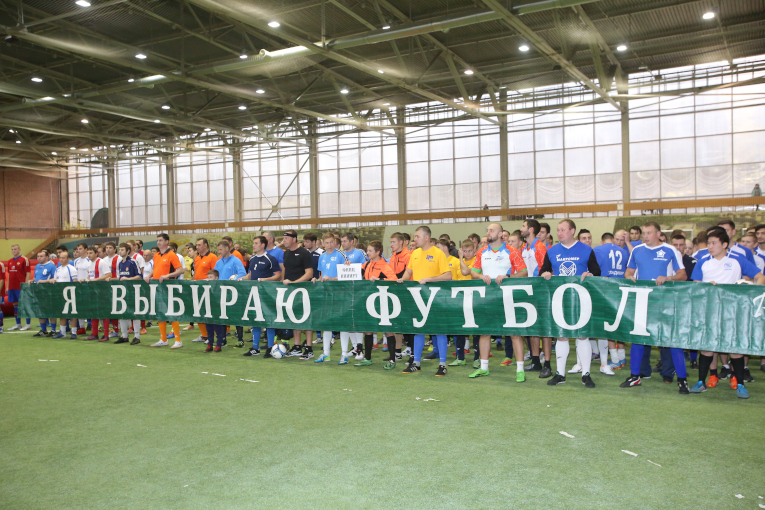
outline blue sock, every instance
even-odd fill
[[[259,328],[253,327],[252,332],[252,344],[254,349],[259,349],[259,344],[261,333],[261,328]]]
[[[425,335],[414,335],[414,351],[413,353],[415,362],[420,363],[421,361],[425,340]]]
[[[14,311],[16,323],[19,327],[21,324],[21,319],[18,314],[18,305],[16,304],[14,304]]]
[[[690,353],[690,360],[692,361],[696,361],[698,357],[698,351],[696,350],[691,350]]]
[[[670,348],[671,355],[677,377],[684,379],[687,377],[687,372],[685,363],[685,359],[683,349],[679,348]]]
[[[47,332],[47,322],[42,322],[40,326],[42,331],[43,332]]]
[[[630,351],[630,367],[632,375],[639,375],[644,351],[644,345],[632,343]]]
[[[275,329],[273,328],[266,328],[266,330],[267,344],[269,348],[273,347],[275,339]]]
[[[445,364],[447,360],[448,349],[447,344],[448,346],[446,335],[436,335],[435,339],[438,346],[439,358],[441,364]]]

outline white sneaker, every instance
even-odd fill
[[[603,374],[611,376],[615,375],[615,372],[607,365],[601,365],[600,368],[600,372]]]
[[[7,330],[8,331],[13,331],[20,330],[20,325],[16,324]]]
[[[525,361],[529,361],[531,358],[531,352],[526,352],[525,356],[524,354],[524,359]]]
[[[158,347],[167,346],[169,342],[165,341],[161,341],[161,340],[152,345],[151,343],[150,347]]]
[[[569,374],[574,374],[583,372],[582,371],[582,366],[579,364],[577,364],[573,366],[571,370],[568,371]]]
[[[191,341],[194,342],[206,342],[206,341],[201,335],[199,336],[193,340]]]
[[[175,341],[175,343],[169,348],[173,349],[177,349],[183,347],[183,345],[181,341]]]
[[[26,331],[29,330],[31,326],[30,324],[27,324],[19,329],[22,331]]]
[[[401,352],[402,357],[411,356],[412,356],[412,352],[411,348],[407,347]]]
[[[355,360],[360,361],[365,359],[365,357],[363,353],[359,353],[359,354],[355,356]]]

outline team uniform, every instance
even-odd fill
[[[105,258],[110,265],[112,274],[115,279],[118,272],[118,266],[122,261],[122,257],[116,254],[111,257],[107,255]],[[118,333],[119,321],[116,319],[111,319],[112,332],[108,334],[110,338],[118,337]]]
[[[314,275],[317,275],[319,271],[319,263],[321,255],[326,251],[320,248],[316,248],[315,250],[308,252],[311,254],[312,258],[313,265]]]
[[[407,268],[411,254],[410,250],[405,246],[398,252],[393,252],[389,258],[388,262],[397,278],[402,278]],[[406,344],[409,355],[414,347],[414,334],[403,334],[403,339]],[[400,350],[398,350],[393,354],[391,354],[391,359],[395,364],[395,360],[402,360],[402,354]],[[386,365],[390,369],[395,365]]]
[[[375,262],[369,261],[364,264],[362,268],[362,275],[365,280],[376,278],[380,280],[392,281],[396,281],[397,278],[390,266],[384,259],[381,258]],[[363,359],[354,366],[366,366],[371,365],[371,356],[374,346],[376,338],[376,333],[363,334],[364,345],[363,343]]]
[[[206,280],[210,270],[214,269],[218,259],[216,255],[208,251],[208,253],[203,256],[198,254],[193,263],[193,278],[195,281]],[[206,326],[204,323],[198,323],[200,331],[200,336],[192,341],[195,342],[206,342],[208,339],[208,334]]]
[[[630,256],[628,249],[620,247],[613,243],[606,243],[593,248],[599,266],[601,270],[601,277],[623,279]],[[601,372],[607,375],[614,375],[603,367],[608,367],[612,373],[614,369],[619,369],[626,364],[626,353],[624,349],[611,349],[610,351],[612,362],[607,365],[608,353],[608,340],[602,339],[598,339],[598,348],[600,352],[601,366]]]
[[[250,280],[256,282],[263,278],[269,278],[274,276],[276,272],[280,272],[281,268],[278,261],[272,256],[267,253],[259,256],[253,253],[249,261],[249,268]],[[252,331],[252,349],[243,355],[248,356],[257,355],[260,353],[259,344],[262,332],[260,327],[253,326]],[[274,343],[275,337],[275,328],[266,328],[267,348],[267,354],[270,354],[270,350]]]
[[[540,274],[549,272],[556,276],[580,276],[587,272],[595,276],[601,276],[601,270],[594,251],[588,246],[575,240],[572,245],[567,247],[559,243],[550,248],[546,254]],[[591,388],[595,386],[591,379],[590,374],[592,347],[588,339],[576,338],[576,345],[577,357],[582,367],[582,380],[586,387]],[[568,338],[560,338],[556,341],[556,375],[546,384],[553,385],[565,383],[565,368],[570,349]]]
[[[467,340],[466,335],[455,335],[454,339],[456,350],[456,354],[457,360],[449,364],[451,366],[460,366],[464,364],[465,356],[465,349],[467,345]],[[457,268],[459,271],[458,277],[455,277],[454,271],[452,271],[452,279],[461,281],[466,280],[470,280],[473,278],[470,274],[466,276],[462,275],[460,267],[460,260],[457,258]],[[478,342],[479,336],[474,334],[474,343],[475,359],[477,360],[479,356]],[[472,258],[465,261],[466,266],[472,271],[476,261],[476,255]]]
[[[14,305],[14,309],[16,320],[16,326],[10,329],[12,330],[16,329],[29,330],[30,318],[26,318],[26,326],[21,329],[21,320],[18,314],[18,305],[20,294],[21,284],[26,282],[28,273],[30,272],[30,264],[28,259],[23,256],[19,256],[8,261],[7,266],[7,294],[8,302]]]
[[[173,273],[183,266],[178,256],[173,250],[168,248],[164,253],[158,252],[153,256],[153,270],[152,279],[157,281],[161,277]],[[154,347],[166,346],[168,338],[167,331],[167,321],[159,321],[160,339],[157,343],[150,345]],[[172,348],[178,348],[183,347],[180,338],[180,331],[179,322],[175,321],[171,323],[173,336],[176,340]]]
[[[53,262],[49,261],[47,263],[41,264],[39,263],[34,266],[34,281],[37,283],[48,280],[55,279],[56,266]],[[47,332],[48,318],[40,318],[41,331],[34,336],[42,336]],[[52,326],[51,335],[55,326],[56,325]]]
[[[275,247],[270,250],[265,251],[277,260],[282,266],[283,268],[284,262],[285,251],[278,247]]]
[[[333,250],[331,253],[326,251],[321,254],[318,261],[318,270],[321,277],[337,278],[338,273],[338,266],[343,264],[348,260],[345,253],[339,250]],[[317,363],[330,361],[330,352],[332,344],[333,331],[322,331],[323,345],[323,354],[314,361]],[[342,349],[341,359],[339,364],[347,364],[348,350],[351,332],[340,332],[340,336]]]
[[[55,270],[53,279],[58,283],[70,283],[78,281],[78,274],[75,266],[71,260],[70,260],[68,264],[61,266],[59,260],[59,264]],[[52,338],[64,338],[68,323],[68,319],[61,319],[59,326],[59,333]],[[76,329],[72,329],[71,339],[76,339]]]
[[[303,247],[299,247],[294,250],[282,251],[284,269],[283,280],[296,281],[305,276],[308,269],[313,269],[313,262],[312,257],[309,251]],[[313,347],[306,345],[305,350],[301,350],[301,339],[296,336],[293,347],[288,351],[287,356],[300,356],[300,360],[307,360],[313,357]]]
[[[130,258],[119,261],[116,274],[118,278],[132,278],[138,276],[142,276],[142,272],[135,261]],[[127,319],[119,319],[118,323],[119,327],[119,338],[116,343],[126,343],[128,340],[129,331],[131,324],[131,320]],[[132,324],[135,339],[131,342],[131,346],[140,343],[141,320],[135,319]]]
[[[108,262],[104,259],[96,257],[95,260],[89,262],[88,271],[88,281],[92,281],[96,279],[111,273],[111,268]],[[109,328],[110,321],[106,319],[101,320],[97,319],[91,319],[91,335],[85,339],[88,340],[97,340],[104,341],[108,340]],[[104,332],[104,337],[99,340],[98,335],[99,321],[102,324]]]
[[[229,280],[236,280],[247,275],[244,266],[239,258],[232,253],[227,257],[222,257],[217,260],[214,269],[219,272],[218,280],[222,281]],[[207,351],[213,350],[213,343],[217,340],[215,351],[219,352],[223,345],[226,336],[227,328],[226,324],[206,324],[206,328],[210,328],[208,340],[209,340]],[[243,345],[243,326],[236,326],[236,331],[239,342]]]

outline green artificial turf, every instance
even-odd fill
[[[617,386],[627,375],[623,369],[613,378],[594,373],[597,389],[587,390],[574,375],[565,386],[549,387],[532,372],[524,384],[515,383],[515,367],[499,367],[500,355],[492,357],[490,377],[468,380],[472,367],[451,367],[446,378],[435,378],[436,361],[423,362],[424,371],[410,375],[383,370],[383,351],[373,351],[373,367],[338,366],[339,346],[334,346],[332,363],[242,357],[243,349],[224,348],[223,353],[203,353],[204,344],[188,342],[197,332],[186,333],[187,344],[179,350],[146,347],[158,335],[155,327],[140,346],[31,337],[31,333],[0,334],[0,508],[18,509],[75,508],[198,508],[202,509],[265,508],[689,508],[693,507],[756,508],[765,494],[765,451],[761,446],[765,424],[765,383],[750,383],[751,399],[741,402],[725,381],[705,394],[682,396],[656,376],[639,388],[622,389]],[[753,369],[754,378],[765,380],[764,373]]]

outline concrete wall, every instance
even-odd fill
[[[61,228],[61,203],[60,180],[44,177],[20,170],[9,170],[0,168],[0,239],[7,240],[13,240],[19,244],[18,240],[38,240],[30,247],[32,248]],[[0,248],[0,253],[4,253],[5,243],[1,243]]]

